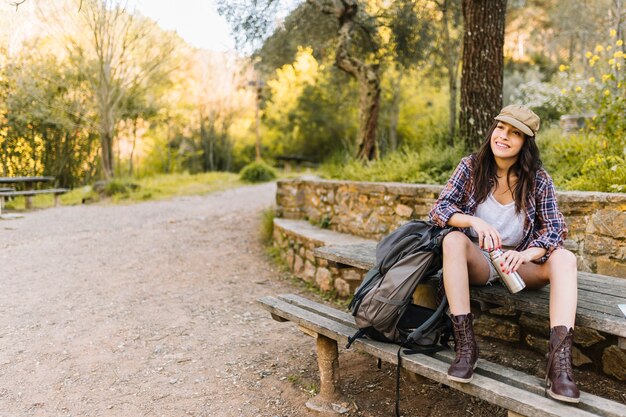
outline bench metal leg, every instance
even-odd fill
[[[318,395],[307,402],[306,406],[310,409],[320,412],[337,412],[341,398],[339,366],[338,357],[338,347],[336,341],[325,336],[318,334],[316,342],[317,350],[317,355],[320,377],[320,391]]]

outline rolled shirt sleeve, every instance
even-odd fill
[[[446,227],[448,220],[456,213],[463,213],[464,200],[467,200],[469,193],[467,192],[471,183],[471,157],[465,157],[460,162],[435,203],[429,214],[430,221],[441,227]]]
[[[527,247],[538,247],[546,249],[546,254],[536,262],[540,263],[545,262],[554,250],[562,247],[568,231],[563,215],[559,210],[554,186],[552,180],[548,174],[543,169],[538,179],[537,188],[535,195],[536,201],[536,207],[535,222],[532,234],[532,240],[528,243]]]

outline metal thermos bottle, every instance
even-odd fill
[[[507,273],[502,271],[501,260],[503,256],[503,251],[497,248],[490,251],[489,253],[491,261],[502,280],[509,291],[514,294],[520,291],[525,288],[525,284],[520,275],[516,272]]]

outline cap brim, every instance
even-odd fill
[[[505,122],[515,127],[516,127],[526,134],[530,136],[534,137],[534,132],[527,126],[521,122],[516,119],[513,118],[505,115],[498,115],[493,119]]]

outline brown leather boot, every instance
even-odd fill
[[[474,316],[470,313],[466,315],[451,316],[453,325],[455,345],[456,357],[449,369],[447,378],[454,381],[466,383],[471,381],[473,377],[473,371],[477,364],[479,350],[475,339],[472,322]]]
[[[554,399],[571,403],[578,403],[580,394],[573,377],[572,360],[572,355],[573,329],[568,330],[566,326],[556,326],[551,329],[548,359],[546,374],[546,391],[548,395]]]

